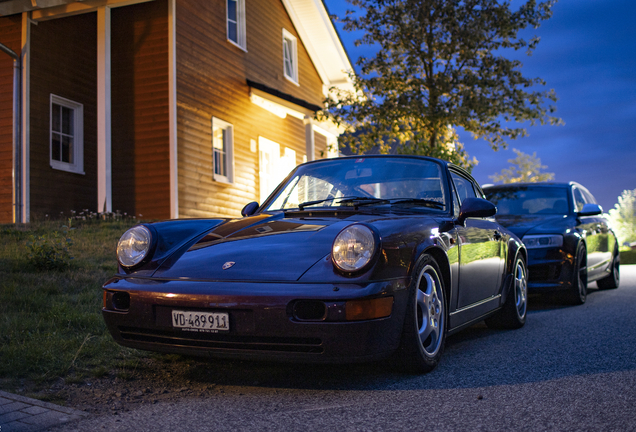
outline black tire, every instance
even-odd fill
[[[585,303],[587,295],[587,258],[585,245],[581,243],[577,248],[577,252],[574,258],[575,262],[572,273],[572,278],[570,286],[567,290],[563,292],[562,298],[565,303],[573,305],[579,305]]]
[[[519,255],[516,259],[512,274],[512,278],[503,307],[494,315],[485,320],[486,325],[490,328],[497,329],[517,329],[523,327],[526,321],[527,307],[528,298],[527,293],[528,275],[527,266],[523,257]]]
[[[617,245],[614,250],[613,259],[611,265],[611,272],[607,277],[600,279],[596,282],[598,288],[602,290],[615,289],[619,287],[620,281],[620,255]]]
[[[405,371],[411,373],[427,373],[433,370],[438,364],[443,353],[447,330],[447,302],[440,270],[438,264],[432,256],[425,254],[418,259],[413,271],[411,283],[409,287],[409,296],[400,345],[397,352],[400,362]]]

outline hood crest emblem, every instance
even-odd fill
[[[235,262],[229,261],[225,263],[224,263],[222,267],[223,270],[226,270],[230,268],[235,265]]]

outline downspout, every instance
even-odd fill
[[[0,43],[0,50],[4,52],[13,58],[14,79],[13,80],[13,171],[12,175],[13,189],[13,216],[14,223],[22,222],[21,178],[22,180],[21,151],[21,64],[20,57],[11,49]]]

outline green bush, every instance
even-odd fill
[[[28,250],[27,259],[37,270],[42,271],[56,270],[61,271],[68,267],[73,257],[70,255],[69,248],[73,244],[71,239],[65,232],[62,236],[58,231],[50,232],[42,235],[29,235],[26,245]]]
[[[636,189],[632,190],[624,190],[618,198],[618,202],[608,213],[608,217],[612,228],[619,240],[619,245],[623,245],[625,243],[631,243],[636,241]]]

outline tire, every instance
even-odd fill
[[[587,258],[585,245],[581,243],[577,248],[577,252],[575,258],[575,264],[573,268],[571,284],[568,290],[564,292],[562,298],[567,304],[576,305],[584,304],[587,296]]]
[[[438,364],[443,353],[447,330],[447,302],[440,270],[438,264],[432,256],[425,254],[420,257],[415,266],[409,290],[409,295],[400,345],[397,352],[400,362],[405,371],[411,373],[427,373],[433,370]]]
[[[615,289],[619,287],[620,281],[620,255],[617,247],[615,247],[613,258],[611,265],[611,272],[607,277],[600,279],[596,282],[598,288],[602,290]]]
[[[490,328],[497,329],[517,329],[523,327],[526,321],[527,307],[528,299],[527,295],[528,275],[527,266],[523,257],[519,255],[516,258],[512,276],[513,278],[503,307],[494,315],[485,320],[486,325]]]

